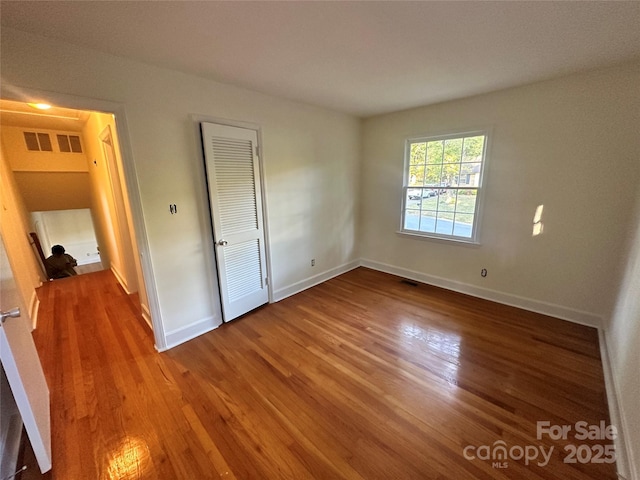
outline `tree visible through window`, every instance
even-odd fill
[[[476,132],[468,134],[408,140],[406,146],[404,196],[402,232],[445,238],[449,238],[475,242],[477,238],[478,200],[481,193],[483,167],[485,159],[486,144],[487,137],[485,133]]]

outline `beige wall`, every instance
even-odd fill
[[[122,248],[120,237],[121,233],[116,219],[115,206],[111,188],[107,164],[99,135],[109,124],[110,115],[96,113],[92,113],[83,130],[83,138],[86,148],[90,167],[89,172],[91,180],[91,202],[97,224],[96,229],[99,233],[101,251],[103,251],[107,260],[103,265],[115,271],[117,276],[123,281],[125,289],[132,293],[136,291],[135,280],[131,282],[127,273],[127,260],[132,263],[130,245],[126,256]]]
[[[624,258],[620,255],[625,229],[632,220],[632,207],[640,179],[638,116],[640,109],[640,64],[634,64],[550,81],[422,108],[371,118],[364,122],[363,140],[361,241],[362,257],[374,262],[416,272],[430,281],[482,296],[598,326],[612,306]],[[488,126],[492,130],[485,174],[485,202],[481,217],[481,246],[472,247],[438,241],[411,238],[398,234],[402,199],[403,147],[405,138],[474,129]],[[544,235],[532,237],[532,222],[536,206],[544,204]],[[482,268],[489,270],[486,279],[479,276]]]
[[[28,211],[38,211],[88,208],[90,204],[89,178],[87,166],[87,158],[85,154],[59,152],[56,137],[58,133],[78,135],[76,133],[57,130],[41,129],[33,129],[3,125],[1,131],[2,141],[5,147],[5,155],[14,173],[15,181],[24,201],[25,206]],[[27,150],[23,135],[23,131],[35,131],[49,134],[53,148],[52,152],[36,152]]]
[[[31,315],[36,300],[35,291],[45,277],[30,244],[29,230],[29,214],[25,207],[11,170],[6,159],[4,145],[0,143],[0,176],[2,180],[0,186],[0,229],[15,278],[24,305],[29,307],[28,315]]]
[[[25,205],[28,211],[41,211],[89,208],[91,200],[90,191],[89,174],[82,172],[14,172],[15,181],[23,197]],[[6,156],[11,156],[8,150]]]
[[[91,180],[91,201],[97,233],[103,254],[103,267],[113,269],[128,293],[139,292],[143,310],[148,316],[149,307],[139,259],[137,255],[137,248],[132,221],[131,212],[128,208],[129,202],[124,180],[120,149],[115,122],[112,114],[91,112],[82,132],[89,162],[89,173]],[[110,129],[119,171],[113,173],[113,180],[119,182],[118,190],[113,190],[111,176],[101,137],[105,129]],[[114,198],[114,194],[123,194],[124,211],[119,211],[121,206]]]
[[[212,281],[213,257],[203,167],[199,160],[200,147],[190,115],[195,114],[254,123],[262,126],[263,154],[272,266],[271,284],[277,295],[286,294],[327,272],[335,272],[358,259],[355,237],[360,145],[360,123],[357,118],[130,61],[4,28],[2,32],[2,83],[15,86],[35,89],[121,103],[124,107],[149,247],[149,252],[163,327],[174,343],[219,325],[221,318],[217,287]],[[178,204],[178,215],[170,215],[168,204]],[[316,258],[316,267],[310,267],[310,258]],[[69,68],[68,58],[75,59],[73,68]]]
[[[35,129],[2,125],[1,134],[5,147],[10,154],[9,162],[13,171],[28,172],[88,172],[86,155],[82,153],[68,153],[60,152],[58,146],[56,138],[56,134],[78,135],[78,132],[72,132],[44,129]],[[23,134],[24,131],[32,131],[49,134],[51,140],[53,151],[31,151],[27,150]]]

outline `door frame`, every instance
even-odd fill
[[[142,205],[135,166],[133,159],[133,152],[128,131],[126,112],[124,104],[96,99],[48,91],[13,86],[11,89],[7,88],[2,93],[2,98],[22,102],[47,103],[66,108],[81,110],[95,111],[112,114],[116,120],[115,134],[118,138],[125,185],[121,186],[127,191],[129,200],[134,231],[141,263],[143,280],[147,295],[156,349],[160,351],[166,350],[167,346],[150,253],[149,244],[142,211]]]
[[[131,239],[131,234],[127,218],[127,212],[125,199],[120,178],[121,178],[118,165],[116,150],[110,125],[106,125],[103,130],[99,133],[98,138],[101,143],[104,159],[106,164],[107,176],[109,180],[109,186],[112,196],[114,209],[113,213],[109,211],[108,215],[115,218],[109,218],[113,223],[117,224],[118,229],[117,236],[117,242],[125,257],[135,255]],[[120,268],[126,271],[120,272],[112,265],[113,270],[128,296],[131,292],[131,285],[133,282],[137,283],[136,266],[122,258]],[[122,278],[124,273],[125,278]]]
[[[217,270],[212,219],[210,209],[207,186],[207,176],[205,166],[205,161],[200,124],[204,122],[256,131],[257,137],[259,173],[262,206],[267,282],[268,302],[273,304],[273,288],[269,222],[268,216],[264,154],[262,136],[262,127],[257,124],[218,117],[195,114],[190,114],[196,150],[194,170],[198,175],[198,182],[197,197],[201,222],[209,227],[202,230],[203,234],[202,240],[208,267],[207,269],[210,285],[215,291],[220,292]],[[218,307],[221,321],[222,319],[221,303]]]

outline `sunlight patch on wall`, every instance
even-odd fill
[[[542,218],[544,207],[542,204],[537,206],[534,216],[533,221],[533,231],[532,236],[537,236],[542,234],[544,229],[544,225],[542,221]]]

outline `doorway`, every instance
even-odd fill
[[[59,210],[31,212],[31,225],[34,230],[31,234],[35,249],[39,243],[41,252],[37,251],[39,257],[48,257],[54,245],[62,245],[65,249],[77,262],[75,269],[78,274],[92,273],[103,269],[100,254],[98,241],[95,232],[91,209],[85,208],[83,209]],[[32,235],[36,234],[37,238]]]
[[[0,99],[2,113],[2,161],[8,163],[20,200],[15,207],[23,209],[22,216],[27,217],[35,211],[71,210],[86,208],[90,209],[101,260],[104,268],[111,270],[127,294],[134,295],[134,301],[139,301],[143,317],[154,333],[157,348],[161,349],[165,346],[162,331],[156,328],[159,322],[154,318],[157,311],[156,301],[150,302],[149,289],[146,285],[136,232],[145,228],[135,217],[125,178],[126,164],[124,168],[115,114],[97,110],[83,110],[55,107],[45,112],[34,111],[32,107],[22,102]],[[103,102],[87,100],[88,107]],[[75,98],[69,101],[72,106],[79,101]],[[36,142],[28,142],[35,134]],[[3,188],[8,179],[2,178]],[[155,290],[151,296],[155,301]],[[140,236],[146,240],[143,231]],[[32,222],[28,228],[33,229]]]

